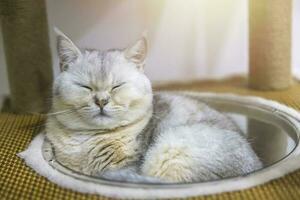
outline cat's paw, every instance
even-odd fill
[[[91,175],[95,175],[100,173],[106,170],[109,170],[121,168],[126,160],[127,157],[122,148],[124,145],[121,143],[117,141],[106,141],[102,143],[100,143],[90,150],[87,154],[87,160],[86,167],[82,170]]]
[[[193,180],[193,175],[192,171],[189,166],[189,161],[186,159],[189,159],[184,149],[180,148],[166,148],[165,150],[161,149],[161,151],[151,155],[145,162],[142,167],[142,174],[149,176],[156,177],[164,181],[171,182],[189,182]]]

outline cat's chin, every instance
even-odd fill
[[[102,129],[113,129],[126,126],[132,123],[134,121],[126,120],[128,119],[123,119],[115,118],[111,116],[107,116],[99,115],[100,116],[96,116],[93,120],[88,121],[91,123],[97,127],[97,128]]]
[[[111,116],[102,114],[97,114],[99,115],[93,116],[93,118],[89,120],[89,123],[91,123],[101,129],[113,129],[119,126],[121,126],[121,123],[116,119]]]
[[[103,112],[100,112],[96,114],[93,116],[93,118],[98,119],[103,119],[112,118],[112,116],[107,113]]]
[[[99,114],[97,115],[92,117],[91,123],[92,122],[93,122],[98,125],[103,125],[108,124],[115,123],[115,121],[112,117],[105,115]]]

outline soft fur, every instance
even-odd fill
[[[133,169],[140,174],[158,178],[163,181],[178,182],[203,181],[246,174],[263,166],[238,128],[231,119],[202,103],[184,95],[160,94],[152,94],[150,82],[143,72],[144,63],[147,50],[146,38],[143,37],[130,47],[123,50],[109,50],[105,51],[91,50],[80,51],[69,38],[57,30],[58,50],[61,63],[61,73],[54,82],[52,113],[49,113],[46,130],[47,137],[53,145],[56,159],[65,166],[88,175],[103,175],[128,168]]]

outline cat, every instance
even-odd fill
[[[145,36],[142,37],[129,47],[124,49],[114,49],[103,51],[87,49],[81,50],[63,33],[56,28],[58,54],[60,61],[60,68],[61,72],[55,80],[53,86],[52,110],[47,119],[46,126],[46,136],[53,146],[55,157],[61,164],[75,171],[88,175],[97,175],[112,171],[117,171],[131,167],[135,168],[139,174],[148,177],[153,177],[165,182],[182,182],[205,181],[246,174],[261,168],[262,164],[237,125],[227,116],[215,110],[199,100],[183,95],[167,92],[153,93],[151,84],[144,72],[144,68],[147,51],[147,40]]]

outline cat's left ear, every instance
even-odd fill
[[[54,30],[56,34],[57,40],[57,48],[58,54],[60,61],[60,67],[61,71],[66,71],[71,64],[75,63],[77,59],[81,56],[81,52],[80,51],[72,41],[63,33],[57,28],[55,26]]]
[[[147,54],[147,35],[145,31],[140,39],[136,41],[133,45],[125,49],[124,54],[125,52],[125,57],[130,61],[136,64],[139,70],[143,70],[144,66],[144,62]]]

